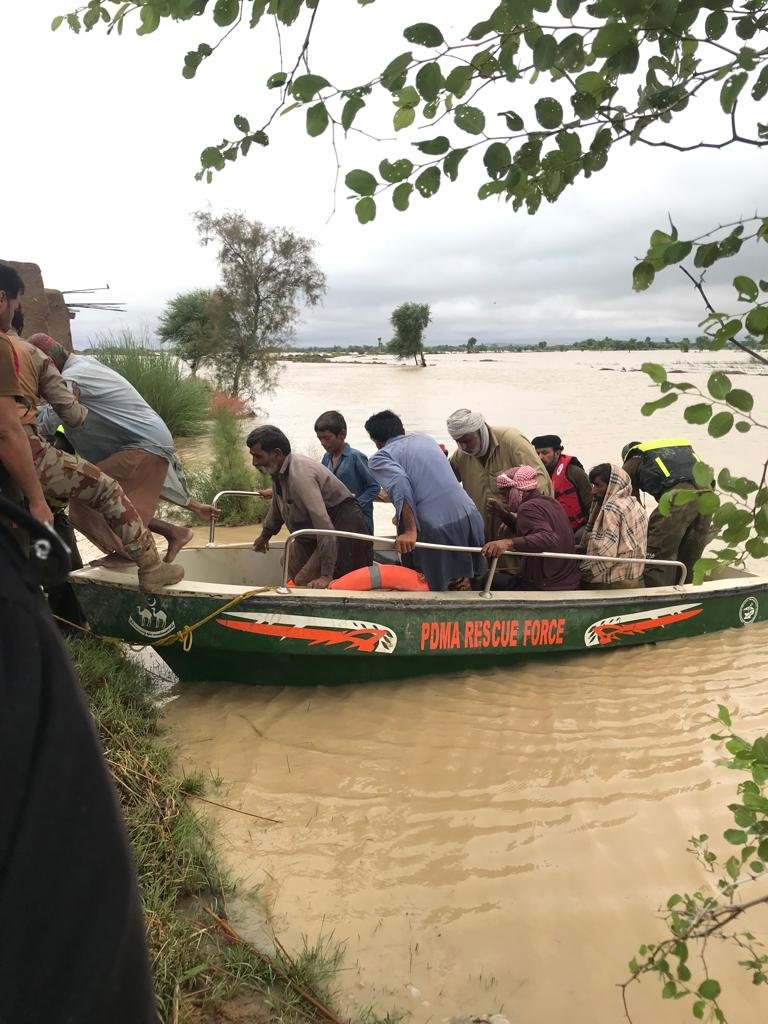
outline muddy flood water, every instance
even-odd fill
[[[166,710],[167,724],[184,762],[223,780],[211,798],[275,822],[205,806],[217,824],[225,864],[247,886],[258,886],[269,910],[245,898],[230,906],[233,923],[244,936],[262,940],[266,926],[291,950],[322,935],[347,944],[340,1005],[349,1013],[373,1002],[379,1009],[398,1008],[419,1024],[461,1014],[501,1013],[513,1024],[618,1022],[624,1019],[618,985],[639,943],[663,937],[656,910],[671,893],[706,885],[708,879],[685,846],[693,833],[721,836],[737,777],[714,764],[719,751],[709,738],[718,701],[734,709],[737,732],[752,737],[768,725],[768,623],[694,640],[521,663],[518,667],[399,682],[286,688],[195,684],[179,688]],[[286,366],[278,395],[265,403],[269,419],[284,428],[299,451],[318,453],[311,423],[325,408],[340,408],[349,420],[351,444],[372,451],[361,426],[368,413],[389,405],[401,414],[407,429],[427,431],[446,443],[445,417],[462,404],[483,410],[491,423],[516,425],[529,435],[556,431],[586,466],[618,458],[628,440],[688,436],[706,461],[752,475],[765,450],[765,431],[714,442],[703,428],[683,426],[682,410],[673,406],[646,420],[638,407],[658,393],[636,369],[648,357],[702,385],[714,366],[752,371],[749,362],[714,354],[538,354],[432,357],[426,370],[397,365],[303,364]],[[732,1024],[765,1020],[768,998],[728,956],[712,950],[713,975],[724,985],[723,1007]],[[690,1021],[689,1003],[662,1002],[650,978],[632,992],[630,1004],[635,1023]],[[738,382],[756,395],[756,409],[768,409],[768,377],[749,374]],[[384,530],[392,513],[381,507],[377,524]],[[764,935],[768,914],[750,924]]]

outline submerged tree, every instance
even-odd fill
[[[423,333],[431,320],[430,305],[411,302],[406,302],[394,309],[391,315],[390,320],[395,332],[393,337],[388,345],[388,349],[400,359],[413,357],[416,365],[426,366],[423,348]]]
[[[478,343],[477,338],[473,336],[468,339],[467,343],[466,348],[467,353],[474,351]]]
[[[265,392],[272,390],[276,384],[279,353],[293,340],[300,313],[298,304],[317,305],[325,291],[325,277],[314,259],[315,242],[284,228],[269,228],[257,221],[249,221],[242,213],[232,212],[216,217],[206,211],[194,215],[202,245],[217,245],[223,285],[211,299],[212,314],[221,326],[222,345],[217,354],[217,382],[236,396],[252,388]]]
[[[202,289],[180,294],[168,302],[166,308],[159,318],[157,334],[161,342],[169,344],[176,356],[188,364],[194,376],[201,367],[215,363],[215,355],[224,346],[224,333],[226,326],[219,315],[211,292]]]

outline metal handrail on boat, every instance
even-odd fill
[[[262,497],[261,493],[257,491],[229,490],[224,490],[217,493],[212,500],[211,505],[218,510],[218,503],[219,499],[225,496],[243,496]],[[211,518],[209,530],[209,537],[208,546],[214,546],[215,538],[216,520]]]
[[[582,561],[613,562],[632,564],[673,566],[680,570],[679,587],[685,583],[687,572],[685,565],[678,560],[641,559],[613,556],[595,556],[548,552],[532,552],[510,551],[492,559],[488,575],[479,596],[486,598],[491,596],[491,585],[500,557],[523,557],[552,558]],[[394,548],[396,539],[391,537],[380,537],[352,532],[326,529],[304,528],[291,533],[285,542],[282,586],[276,589],[281,594],[294,593],[292,589],[287,586],[289,574],[289,557],[290,547],[294,540],[303,536],[331,536],[340,538],[366,541],[370,543],[384,543]],[[482,553],[482,547],[441,544],[417,541],[414,548],[428,550],[439,550],[466,553]]]

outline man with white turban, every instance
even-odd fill
[[[457,442],[457,448],[450,457],[450,463],[456,476],[483,516],[486,541],[497,539],[501,534],[502,521],[497,513],[499,494],[496,477],[510,468],[526,465],[536,470],[536,487],[543,495],[553,495],[551,478],[529,441],[514,427],[496,427],[487,425],[483,415],[465,408],[457,410],[447,420],[448,433]]]

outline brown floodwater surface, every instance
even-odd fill
[[[749,737],[766,730],[768,623],[694,640],[548,659],[458,676],[328,687],[261,688],[238,685],[185,685],[165,711],[185,763],[221,776],[224,784],[212,799],[279,821],[272,823],[208,806],[218,825],[225,864],[247,884],[262,886],[276,934],[290,949],[328,934],[347,945],[341,1002],[346,1012],[370,1002],[407,1010],[417,1022],[500,1011],[512,1022],[621,1022],[624,1013],[617,987],[638,944],[664,935],[655,912],[671,893],[706,885],[708,879],[685,846],[692,833],[722,834],[738,777],[714,764],[718,753],[709,719],[720,701],[735,710],[736,730]],[[757,431],[716,442],[700,428],[685,428],[675,407],[647,421],[638,406],[655,395],[644,376],[615,368],[642,362],[636,355],[602,353],[562,357],[551,354],[437,359],[426,371],[408,367],[302,364],[289,366],[268,413],[304,451],[313,451],[312,420],[324,408],[339,407],[351,423],[350,440],[367,451],[360,423],[374,409],[391,405],[412,429],[426,429],[445,441],[444,417],[460,404],[484,409],[492,422],[515,424],[527,433],[558,432],[586,465],[617,458],[623,442],[655,436],[691,436],[704,459],[752,473],[766,446]],[[732,1024],[749,1024],[766,1016],[767,997],[723,951],[713,947],[713,973],[724,987],[723,1006]],[[652,978],[630,994],[635,1022],[690,1021],[689,1003],[662,1002]],[[245,936],[259,937],[264,923],[257,905],[243,898],[230,907],[234,924]],[[667,358],[653,352],[647,357],[686,368],[686,379],[702,382],[720,356]],[[768,377],[751,377],[738,383],[756,393],[756,408],[768,408]],[[766,913],[750,925],[765,935]]]

